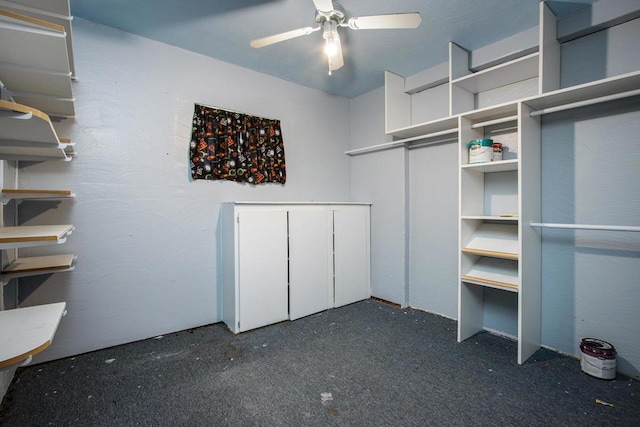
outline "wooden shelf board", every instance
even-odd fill
[[[504,216],[498,215],[462,215],[461,218],[463,220],[472,220],[493,221],[518,222],[518,216],[509,214]]]
[[[492,280],[479,277],[475,277],[466,275],[462,275],[462,281],[464,282],[482,286],[505,290],[518,293],[519,289],[518,285],[510,283],[497,281]]]
[[[477,249],[465,247],[461,249],[462,252],[475,255],[481,256],[485,256],[504,259],[517,260],[519,259],[519,254],[515,253],[496,251]]]
[[[463,280],[478,284],[498,286],[515,290],[519,289],[518,266],[517,261],[495,258],[481,257],[469,270],[462,275]]]
[[[14,247],[19,247],[20,243],[54,243],[60,241],[73,230],[73,225],[46,225],[44,226],[27,226],[5,227],[0,228],[0,244],[18,244]]]
[[[488,256],[511,259],[518,259],[519,246],[517,225],[513,224],[504,224],[482,223],[473,233],[464,246],[463,251],[467,250],[467,253],[488,254],[493,254]],[[496,256],[502,254],[504,256]]]
[[[7,201],[13,199],[26,200],[24,199],[39,200],[54,200],[75,198],[75,194],[70,190],[49,190],[27,189],[3,189],[1,194],[3,201]]]
[[[22,363],[30,357],[41,352],[51,344],[60,321],[65,312],[66,302],[0,311],[0,369]]]
[[[67,270],[71,268],[75,258],[73,254],[63,254],[61,255],[57,255],[19,258],[17,259],[3,270],[1,274],[10,276],[25,273],[61,270]]]

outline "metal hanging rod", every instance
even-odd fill
[[[570,229],[600,230],[601,231],[621,231],[640,232],[640,226],[624,226],[602,225],[574,224],[552,223],[537,223],[531,222],[530,225],[532,227],[547,228]]]
[[[510,122],[517,121],[518,117],[517,115],[512,115],[514,116],[510,116],[497,119],[488,121],[475,123],[471,125],[472,130],[473,129],[480,128],[492,125],[506,123]]]
[[[530,116],[532,117],[577,108],[615,100],[622,99],[638,95],[640,95],[640,89],[635,90],[604,96],[587,100],[570,103],[542,109],[530,112]]]

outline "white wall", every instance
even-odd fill
[[[542,331],[544,344],[570,354],[579,354],[578,344],[583,337],[596,337],[615,344],[619,371],[640,376],[640,310],[640,287],[637,279],[640,268],[640,238],[639,233],[554,230],[545,230],[543,234],[543,277]],[[640,96],[626,100],[544,116],[542,131],[542,160],[543,222],[640,226],[640,147],[637,136],[640,132]],[[564,86],[579,84],[590,78],[604,78],[640,69],[640,46],[632,41],[640,40],[640,18],[609,29],[563,44],[561,78]]]
[[[406,213],[405,174],[406,152],[402,148],[351,157],[352,199],[371,202],[371,279],[373,296],[402,305],[406,305],[406,232]],[[356,148],[383,143],[391,139],[384,134],[384,89],[377,89],[352,100],[351,126],[352,148]]]
[[[70,163],[27,164],[19,170],[21,188],[68,188],[77,192],[77,199],[56,204],[25,203],[19,207],[23,224],[72,223],[77,228],[63,246],[23,250],[23,254],[74,253],[78,255],[76,271],[54,275],[39,286],[42,276],[23,281],[19,290],[26,306],[66,300],[69,312],[61,323],[54,342],[38,361],[53,359],[219,321],[221,317],[216,242],[219,209],[221,201],[244,200],[312,201],[350,201],[349,159],[343,154],[349,145],[350,102],[346,99],[332,96],[176,48],[78,19],[74,21],[74,50],[79,81],[74,84],[77,117],[57,124],[59,136],[69,136],[77,145],[78,157]],[[287,164],[287,184],[254,187],[231,182],[190,181],[188,151],[194,102],[281,120]]]
[[[410,150],[410,171],[409,175],[410,195],[410,285],[409,300],[412,307],[451,317],[457,318],[458,241],[458,143],[453,141]]]

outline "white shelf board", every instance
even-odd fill
[[[2,281],[6,283],[9,280],[20,277],[24,277],[43,274],[56,273],[70,271],[75,268],[73,265],[75,258],[74,254],[64,254],[60,255],[56,255],[18,258],[2,271]]]
[[[467,75],[451,81],[451,84],[473,93],[479,93],[487,91],[511,84],[537,77],[538,71],[539,53],[536,52],[517,59],[477,72]]]
[[[398,129],[387,132],[389,134],[402,139],[415,137],[421,135],[426,135],[451,130],[457,129],[458,123],[458,116],[452,116],[441,119],[435,120]]]
[[[519,256],[519,252],[518,229],[516,224],[504,224],[482,223],[473,233],[468,242],[464,243],[462,250],[463,252],[478,255],[517,260]]]
[[[67,237],[73,230],[73,225],[45,225],[43,226],[26,226],[4,227],[0,228],[0,249],[4,249],[25,247],[64,243]]]
[[[22,363],[45,349],[51,344],[60,321],[65,314],[66,302],[0,311],[0,369],[5,368]]]
[[[508,118],[510,119],[517,115],[518,111],[518,102],[508,102],[499,104],[459,114],[463,117],[470,120],[471,122],[475,123],[491,121],[503,118]]]
[[[548,108],[585,101],[592,99],[635,90],[640,88],[640,71],[638,71],[603,79],[550,92],[537,96],[524,99],[521,101],[535,110],[542,110]]]
[[[518,268],[517,262],[508,260],[494,258],[482,257],[466,272],[461,277],[462,281],[468,283],[513,291],[518,291],[519,287]]]
[[[481,163],[467,164],[460,166],[464,170],[468,170],[485,173],[500,172],[510,171],[514,171],[518,169],[518,159],[510,159],[508,160],[496,161]]]

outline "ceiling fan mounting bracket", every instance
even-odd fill
[[[343,7],[337,2],[333,2],[333,11],[325,12],[317,10],[315,17],[316,22],[321,25],[327,21],[335,21],[339,25],[343,23],[345,19],[345,15]]]

